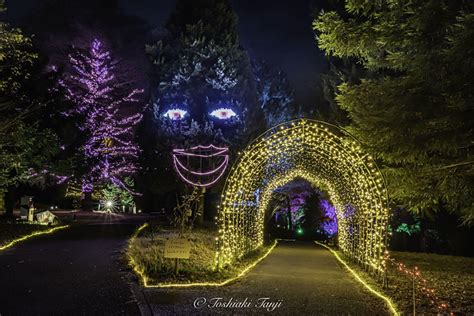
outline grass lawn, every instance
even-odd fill
[[[25,224],[0,222],[0,248],[5,245],[14,240],[30,234],[34,232],[43,231],[51,229],[51,226],[34,224]]]
[[[268,250],[268,247],[264,247],[248,255],[240,260],[232,266],[218,271],[214,269],[216,249],[216,242],[217,230],[196,228],[191,232],[185,233],[183,237],[190,239],[191,245],[190,259],[180,259],[179,266],[179,273],[176,277],[174,274],[174,259],[163,258],[165,238],[178,232],[169,229],[165,229],[150,225],[140,233],[138,237],[132,240],[126,250],[126,255],[128,259],[132,258],[135,263],[148,279],[148,284],[169,283],[220,282],[236,276],[247,266],[253,262]]]
[[[402,263],[409,269],[418,268],[423,278],[427,280],[426,286],[435,290],[440,302],[449,304],[449,311],[456,314],[467,315],[474,315],[474,258],[441,255],[424,253],[398,252],[393,252],[389,253],[397,262]],[[405,274],[399,271],[395,266],[389,265],[388,274],[389,288],[383,289],[380,280],[376,281],[367,273],[357,265],[353,263],[338,250],[339,255],[372,286],[392,299],[401,315],[413,315],[413,286],[412,279]],[[436,315],[438,312],[437,305],[430,302],[427,296],[417,289],[415,293],[416,297],[416,313],[420,315]]]

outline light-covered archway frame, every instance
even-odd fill
[[[361,150],[360,143],[346,131],[325,122],[305,119],[300,119],[281,124],[270,129],[255,140],[241,153],[231,170],[224,187],[217,219],[219,228],[218,247],[216,262],[219,267],[223,267],[262,245],[264,240],[264,218],[273,190],[296,178],[302,178],[327,191],[336,210],[338,221],[338,245],[343,252],[360,263],[377,271],[383,271],[383,256],[386,245],[386,238],[389,213],[387,202],[387,194],[383,178],[372,158]]]

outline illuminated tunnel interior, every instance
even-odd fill
[[[219,228],[218,247],[216,258],[219,267],[230,263],[262,245],[264,241],[265,218],[276,191],[296,180],[303,180],[325,192],[335,209],[338,229],[337,241],[342,251],[352,258],[376,271],[382,271],[382,258],[386,245],[387,224],[389,215],[385,185],[382,176],[372,158],[361,150],[360,144],[344,130],[324,122],[304,119],[299,119],[279,125],[267,131],[251,143],[240,155],[230,172],[225,184],[217,220]]]

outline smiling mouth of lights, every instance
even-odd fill
[[[173,163],[176,171],[182,179],[184,181],[192,186],[203,187],[209,187],[216,183],[223,175],[228,165],[229,159],[228,148],[211,145],[205,146],[200,145],[185,149],[173,149]]]

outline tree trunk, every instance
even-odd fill
[[[198,216],[196,217],[195,222],[201,225],[204,219],[205,205],[205,199],[206,187],[205,189],[204,187],[200,189],[199,202],[198,200],[197,211]]]
[[[83,192],[83,198],[81,202],[81,208],[83,211],[87,211],[92,209],[92,193],[90,192]]]
[[[426,232],[425,234],[426,229],[423,218],[420,218],[420,251],[423,252],[427,252],[426,234]]]
[[[6,212],[5,207],[5,193],[1,191],[0,192],[0,215],[2,215]]]
[[[13,187],[9,187],[5,193],[4,196],[4,208],[7,216],[9,216],[13,217],[13,211],[15,203],[17,199],[16,192]]]
[[[291,201],[289,196],[287,196],[287,200],[288,214],[288,228],[290,232],[293,229],[292,224],[292,218],[291,205]]]

